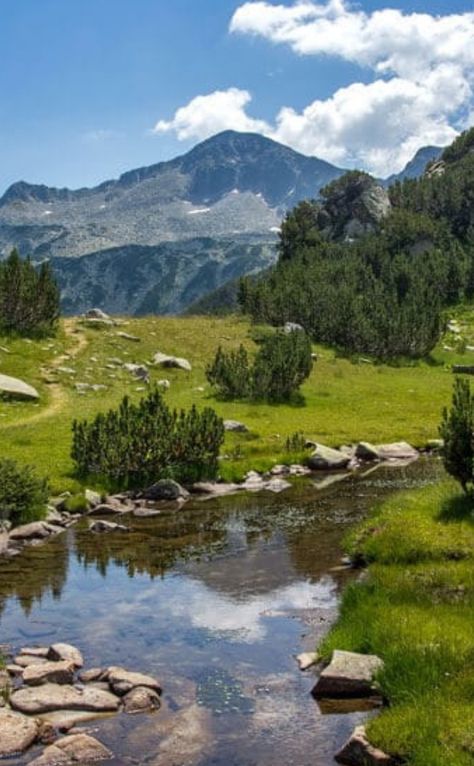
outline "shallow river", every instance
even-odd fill
[[[32,548],[12,561],[0,563],[0,643],[14,647],[65,641],[79,646],[88,668],[116,664],[158,676],[164,687],[162,710],[148,715],[107,717],[88,725],[115,754],[108,766],[135,764],[169,766],[332,766],[334,754],[354,727],[371,713],[322,707],[309,695],[315,679],[314,671],[299,672],[294,655],[312,649],[335,616],[342,586],[355,574],[341,568],[341,540],[348,528],[364,515],[375,502],[395,490],[429,484],[440,474],[440,462],[422,460],[405,468],[386,467],[320,488],[315,479],[299,480],[292,490],[277,496],[264,493],[189,504],[179,512],[149,519],[129,519],[130,533],[93,536],[82,524],[41,547]],[[33,749],[24,757],[1,762],[8,766],[26,764],[40,751]]]

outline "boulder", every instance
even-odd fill
[[[225,431],[234,432],[245,433],[249,431],[246,425],[236,420],[225,420],[223,421]]]
[[[304,332],[304,329],[300,324],[287,321],[289,322],[286,322],[283,328],[285,334],[291,334],[292,332],[296,332],[300,331]]]
[[[351,459],[349,455],[345,454],[340,451],[321,444],[318,444],[315,451],[308,459],[308,467],[313,470],[341,470],[345,468],[349,465]]]
[[[10,698],[10,703],[12,708],[26,714],[35,715],[58,710],[70,710],[87,711],[99,713],[117,711],[119,707],[119,700],[114,694],[89,686],[81,690],[74,687],[50,683],[35,687],[25,687],[13,693]]]
[[[0,708],[0,758],[10,757],[23,752],[34,743],[38,735],[39,727],[35,719],[29,718],[21,714],[5,708]]]
[[[121,667],[113,666],[108,669],[107,679],[115,694],[124,695],[131,691],[137,687],[143,687],[151,689],[161,695],[161,686],[159,682],[152,677],[141,673],[131,672]]]
[[[136,714],[159,709],[161,703],[158,694],[151,688],[140,686],[134,688],[123,697],[124,712],[128,714]]]
[[[26,667],[23,673],[23,679],[25,683],[30,686],[38,686],[45,683],[66,684],[72,684],[74,680],[74,666],[71,662],[63,661],[53,662],[48,661],[38,664],[33,664]]]
[[[155,501],[165,500],[172,501],[182,498],[189,498],[189,492],[178,483],[170,479],[162,479],[146,489],[141,493],[141,497],[146,500]]]
[[[30,385],[19,379],[2,374],[0,374],[0,394],[4,394],[13,398],[27,399],[31,399],[35,400],[39,399],[39,393]]]
[[[25,541],[36,539],[45,539],[62,530],[52,525],[42,521],[37,522],[34,522],[14,528],[10,534],[10,539],[14,540]]]
[[[335,760],[339,763],[345,766],[394,766],[395,762],[393,758],[377,748],[371,745],[367,738],[365,726],[357,726],[350,738],[335,756]]]
[[[415,459],[419,457],[418,451],[405,441],[395,443],[378,445],[376,447],[380,459],[385,460],[400,460]]]
[[[86,734],[71,734],[57,741],[53,744],[45,748],[42,755],[31,762],[29,766],[72,766],[75,764],[82,764],[84,765],[112,758],[112,753],[101,743],[96,739]]]
[[[335,650],[330,663],[321,673],[312,693],[315,698],[361,697],[373,695],[374,691],[373,681],[375,674],[383,668],[383,661],[375,655],[367,655],[350,652]]]
[[[113,522],[109,522],[104,520],[97,520],[89,524],[89,531],[96,533],[106,533],[119,531],[121,532],[125,532],[129,531],[128,527]]]
[[[148,368],[144,365],[129,363],[125,363],[122,368],[129,372],[136,378],[147,383],[149,382],[150,376]]]
[[[192,366],[188,360],[184,358],[175,357],[158,352],[153,358],[154,364],[159,365],[166,368],[175,368],[190,371],[192,370]]]
[[[85,493],[85,498],[90,508],[93,508],[101,504],[102,499],[101,494],[90,489],[86,488]]]
[[[66,661],[72,663],[77,668],[81,668],[84,663],[83,657],[80,651],[72,645],[64,643],[56,643],[49,648],[48,655],[48,659],[52,661]]]
[[[83,315],[87,319],[95,319],[110,320],[111,318],[109,315],[99,308],[91,308]]]
[[[359,442],[355,449],[355,457],[360,460],[367,461],[371,461],[379,459],[380,457],[379,451],[377,447],[372,444],[368,442]]]

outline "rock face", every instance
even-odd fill
[[[32,745],[36,739],[39,731],[39,727],[36,721],[21,714],[1,707],[0,712],[0,757],[2,758],[15,755],[22,752]]]
[[[26,714],[35,715],[57,710],[71,710],[88,711],[100,713],[118,711],[119,701],[116,696],[108,692],[88,686],[83,691],[71,686],[64,686],[57,684],[48,683],[37,687],[23,688],[13,693],[10,698],[12,708]]]
[[[192,369],[191,365],[188,360],[183,358],[171,356],[159,352],[153,357],[154,364],[159,365],[166,368],[175,368],[184,370],[191,371]]]
[[[318,444],[315,451],[308,459],[308,467],[314,470],[341,470],[347,467],[350,462],[350,456],[339,451],[320,444]]]
[[[316,212],[318,227],[325,238],[332,240],[352,240],[377,230],[380,223],[387,216],[391,209],[391,205],[388,193],[376,180],[367,174],[356,171],[346,175],[342,181],[333,185]]]
[[[345,766],[394,766],[396,760],[379,749],[372,746],[367,738],[366,731],[364,726],[357,726],[349,740],[335,756],[335,760],[339,763]]]
[[[373,681],[375,674],[383,668],[383,661],[375,655],[365,655],[349,652],[336,650],[329,665],[322,671],[312,693],[315,698],[360,697],[369,696],[374,693]]]
[[[46,748],[41,756],[31,762],[30,766],[71,766],[74,764],[88,764],[112,758],[112,754],[104,745],[94,738],[86,734],[73,734],[65,737],[57,741],[52,745]]]
[[[0,393],[14,398],[38,400],[39,398],[39,393],[30,385],[19,379],[2,374],[0,374]]]
[[[74,677],[74,666],[71,662],[65,661],[49,662],[47,661],[37,665],[33,664],[28,666],[23,673],[23,681],[30,686],[38,686],[45,683],[66,684],[72,684]]]

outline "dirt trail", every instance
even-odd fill
[[[68,398],[68,391],[59,383],[53,383],[48,386],[49,400],[47,405],[39,412],[35,414],[16,421],[8,425],[8,427],[13,427],[29,425],[58,414],[62,411]],[[67,348],[68,358],[61,354],[51,362],[50,366],[51,372],[66,362],[75,358],[88,346],[88,340],[83,332],[77,332],[77,321],[73,319],[65,319],[63,325],[66,336],[76,341],[75,347]]]

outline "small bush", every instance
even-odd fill
[[[229,399],[246,397],[250,391],[250,372],[247,352],[241,344],[238,350],[225,353],[220,345],[217,351],[214,361],[206,367],[206,376],[209,383],[217,388],[220,396]]]
[[[92,421],[73,422],[73,441],[71,454],[80,476],[94,475],[101,477],[107,482],[123,487],[140,487],[162,478],[173,478],[179,481],[188,482],[214,478],[217,472],[219,450],[224,438],[223,420],[210,407],[200,411],[194,406],[188,411],[171,411],[165,403],[159,391],[155,389],[135,405],[126,396],[118,409],[97,415]]]
[[[445,470],[458,481],[465,492],[473,488],[474,478],[473,474],[474,462],[473,428],[474,424],[474,399],[471,392],[469,382],[461,378],[457,378],[454,385],[451,409],[444,408],[440,430],[440,435],[444,442],[442,453]]]
[[[38,477],[30,466],[21,466],[14,461],[6,459],[0,459],[0,518],[11,522],[14,526],[40,519],[45,516],[48,499],[48,486],[47,481]]]

